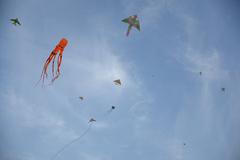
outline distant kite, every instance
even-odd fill
[[[202,72],[199,72],[200,75],[202,75]]]
[[[109,114],[114,110],[115,110],[116,107],[115,106],[111,106],[111,107],[107,112],[107,114]]]
[[[45,63],[43,68],[40,80],[42,79],[44,84],[44,80],[46,76],[46,79],[48,75],[47,72],[48,66],[52,60],[52,73],[53,77],[52,82],[53,82],[59,77],[60,73],[60,68],[62,60],[62,56],[64,49],[67,45],[68,44],[68,40],[64,38],[63,39],[62,38],[58,44],[57,44],[55,48],[51,53]],[[57,62],[57,66],[56,77],[54,74],[54,62],[56,57],[58,53],[59,52],[58,60]]]
[[[224,93],[225,89],[225,88],[221,88],[221,89]]]
[[[95,122],[97,121],[93,118],[91,118],[88,123]]]
[[[85,99],[81,96],[78,98],[81,100]]]
[[[121,83],[120,79],[115,80],[113,81],[115,84],[120,86],[121,84]]]
[[[12,24],[16,26],[17,25],[21,25],[21,24],[18,19],[19,18],[14,18],[16,19],[11,19],[9,20],[13,23]]]
[[[140,31],[140,23],[138,19],[138,16],[136,15],[132,15],[134,16],[129,16],[129,17],[122,20],[122,22],[129,24],[128,29],[126,35],[127,36],[128,36],[132,28],[133,27],[134,27]]]

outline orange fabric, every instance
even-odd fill
[[[62,56],[64,49],[67,45],[68,44],[68,40],[64,38],[63,37],[54,49],[50,54],[44,65],[40,80],[42,79],[44,84],[44,80],[46,76],[46,79],[48,75],[47,72],[48,66],[51,62],[52,60],[52,76],[53,74],[52,82],[58,78],[60,74],[60,68],[62,60]],[[59,54],[57,62],[57,66],[56,77],[54,74],[54,62],[56,57],[59,52]]]
[[[57,55],[58,51],[63,51],[67,44],[68,44],[68,40],[64,38],[62,39],[61,39],[57,46],[55,48],[52,52],[56,53]]]

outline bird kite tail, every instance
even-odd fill
[[[130,32],[130,30],[128,30],[126,34],[126,36],[129,36]]]
[[[132,26],[130,25],[129,25],[126,35],[127,36],[129,36]]]

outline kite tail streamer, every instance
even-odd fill
[[[52,63],[52,76],[54,77],[55,76],[54,71],[54,67],[55,67],[54,63],[55,61],[56,55],[54,55]]]
[[[47,71],[48,66],[50,63],[53,57],[55,61],[55,59],[56,55],[52,54],[51,54],[45,62],[44,65],[41,75],[39,81],[36,83],[35,88],[42,79],[42,88],[44,86],[44,82],[45,78],[49,77],[48,76]],[[54,63],[53,61],[53,65],[54,67]]]
[[[130,25],[129,25],[126,35],[127,36],[129,36],[129,34],[131,30],[132,26]]]
[[[91,128],[92,124],[90,123],[88,127],[85,131],[86,132],[82,132],[84,133],[78,137],[70,142],[64,145],[51,159],[51,160],[55,160],[58,156],[59,155],[68,147],[74,143],[82,138],[88,133]]]

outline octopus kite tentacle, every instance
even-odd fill
[[[54,49],[50,54],[48,58],[45,62],[44,65],[40,79],[41,81],[42,79],[44,85],[44,81],[48,76],[47,71],[48,67],[52,60],[52,75],[53,77],[51,82],[53,83],[59,76],[60,74],[60,68],[62,60],[62,56],[64,49],[68,43],[68,40],[64,38],[60,40],[60,41]],[[57,70],[55,74],[54,70],[54,65],[55,59],[58,53],[59,53],[57,63]]]
[[[52,63],[52,74],[54,78],[54,67],[55,65],[54,64],[56,56],[57,55],[54,55]]]

